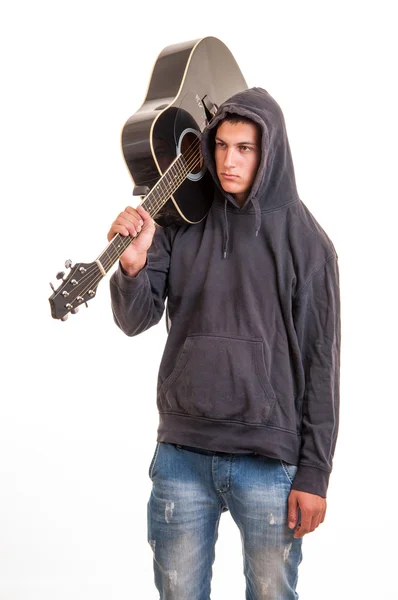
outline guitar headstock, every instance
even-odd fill
[[[56,290],[50,282],[53,293],[49,299],[52,317],[64,321],[68,318],[69,313],[76,314],[80,305],[85,304],[95,296],[99,281],[103,278],[103,273],[96,262],[90,263],[79,263],[72,266],[71,260],[65,261],[65,267],[71,270],[66,274],[62,272],[57,273],[56,278],[62,281]]]

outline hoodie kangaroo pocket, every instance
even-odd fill
[[[276,399],[267,375],[264,358],[263,342],[259,340],[207,335],[191,335],[186,340],[176,362],[174,369],[160,387],[160,409],[165,412],[176,412],[213,419],[233,420],[262,425],[269,417]]]

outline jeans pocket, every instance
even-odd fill
[[[161,443],[157,442],[156,446],[150,465],[148,472],[148,474],[151,480],[153,479],[153,473],[158,455],[159,451],[160,444]]]
[[[289,464],[282,460],[280,460],[281,465],[290,484],[292,484],[294,480],[298,467],[295,465]]]

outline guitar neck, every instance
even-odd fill
[[[184,181],[192,168],[192,164],[188,165],[183,155],[181,153],[171,164],[156,184],[142,201],[141,206],[154,218],[163,206]],[[108,245],[95,261],[99,269],[102,276],[105,276],[110,269],[137,236],[123,236],[117,233]]]

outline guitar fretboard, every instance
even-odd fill
[[[156,184],[147,195],[141,203],[143,207],[153,218],[179,187],[189,174],[200,162],[200,157],[199,148],[195,148],[196,151],[191,154],[192,158],[187,162],[183,154],[178,155]],[[110,269],[128,247],[134,238],[131,236],[123,236],[117,233],[106,248],[99,256],[96,261],[103,277]]]

